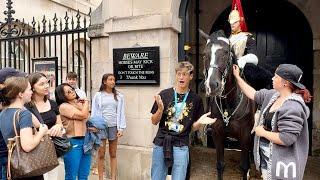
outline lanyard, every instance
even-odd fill
[[[178,105],[177,100],[178,102],[177,94],[176,90],[174,90],[174,94],[175,106],[175,111],[176,109],[175,114],[175,119],[177,120],[179,117],[185,104],[187,98],[189,93],[189,91],[185,94],[184,98],[179,108]]]

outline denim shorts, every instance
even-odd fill
[[[102,139],[114,140],[117,139],[117,127],[115,126],[113,127],[107,127],[104,131],[104,133],[102,133],[101,138]]]

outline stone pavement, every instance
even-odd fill
[[[191,159],[192,163],[191,170],[191,175],[190,180],[211,180],[215,179],[216,174],[215,161],[216,160],[215,149],[208,148],[204,147],[191,147]],[[235,151],[225,150],[225,165],[224,179],[231,180],[237,180],[241,179],[239,167],[240,152]],[[304,180],[320,180],[320,157],[308,157],[307,167],[305,173]],[[252,162],[251,166],[250,177],[251,180],[261,180],[259,172],[256,171]],[[92,175],[88,178],[91,180],[98,180],[98,175]],[[167,180],[171,179],[168,175]]]
[[[215,165],[216,159],[215,149],[211,149],[203,147],[191,147],[191,159],[192,163],[191,170],[191,175],[190,180],[210,180],[215,179],[216,173],[216,169]],[[238,169],[239,165],[240,157],[240,152],[234,151],[225,150],[225,166],[224,179],[231,180],[237,180],[241,179],[240,169]],[[320,180],[320,157],[311,157],[311,155],[308,159],[307,165],[304,177],[304,180]],[[260,173],[256,171],[253,162],[251,165],[250,180],[260,180]]]

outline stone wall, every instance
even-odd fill
[[[314,76],[313,81],[313,110],[311,110],[313,114],[313,120],[312,145],[312,149],[313,155],[320,155],[320,118],[319,120],[320,114],[320,95],[319,97],[320,89],[320,52],[320,25],[319,20],[320,14],[319,10],[320,6],[320,1],[314,0],[288,0],[293,4],[300,9],[305,16],[312,30],[313,36],[313,53],[314,51],[313,58],[314,58],[313,62],[314,66],[313,71]]]
[[[124,94],[127,125],[124,135],[119,141],[118,154],[118,175],[119,179],[150,179],[150,170],[152,146],[153,139],[157,130],[157,126],[152,125],[150,121],[150,111],[154,100],[153,97],[162,89],[173,86],[175,76],[174,69],[175,65],[178,61],[178,33],[180,30],[180,19],[172,13],[178,12],[180,2],[168,0],[161,1],[153,0],[111,0],[109,1],[103,1],[97,10],[93,12],[92,22],[96,22],[90,29],[89,33],[92,41],[92,55],[93,79],[92,77],[93,88],[92,93],[96,92],[101,82],[101,78],[104,73],[113,73],[113,48],[126,48],[156,46],[160,46],[160,86],[148,86],[120,85],[116,88]],[[107,159],[107,169],[109,168],[108,161]]]
[[[319,97],[320,89],[320,84],[319,86],[320,78],[320,39],[314,39],[314,67],[313,71],[314,77],[314,87],[313,92],[314,90],[313,97],[313,111],[312,109],[313,117],[313,123],[312,142],[312,155],[319,156],[320,156],[320,118],[319,120],[320,114],[320,95]]]

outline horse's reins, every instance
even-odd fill
[[[214,68],[218,70],[222,75],[221,86],[220,92],[221,92],[219,96],[222,97],[223,95],[222,94],[225,88],[225,85],[227,76],[228,70],[230,67],[232,63],[228,63],[225,68],[223,72],[218,66],[214,64],[209,66],[209,68]],[[231,53],[229,49],[229,54],[230,54],[229,56],[231,57]],[[229,92],[225,95],[224,94],[225,98],[227,94],[231,93]]]

